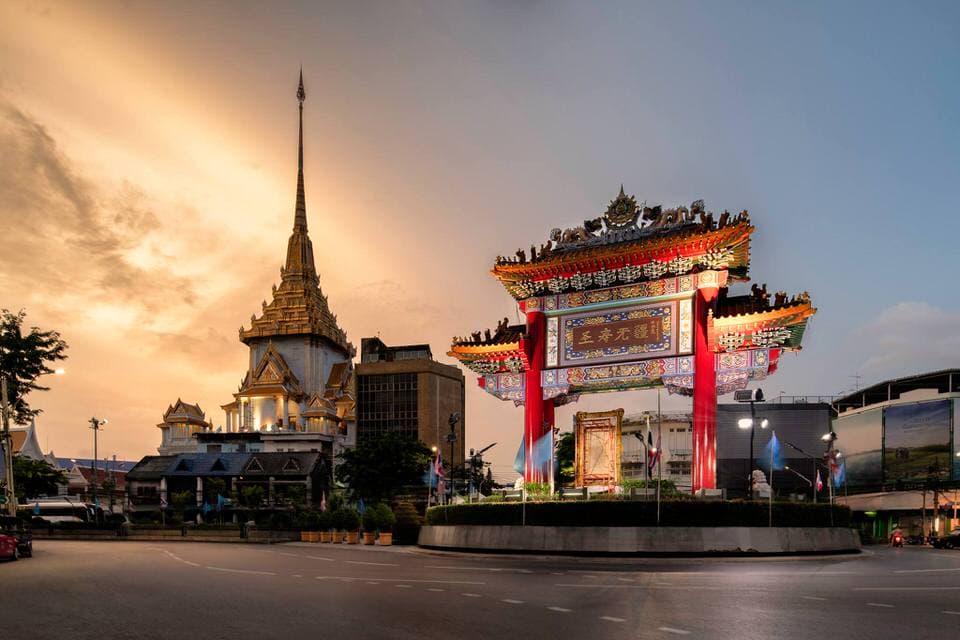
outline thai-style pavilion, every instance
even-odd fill
[[[264,301],[259,315],[251,315],[249,328],[240,327],[239,338],[249,349],[248,369],[231,403],[222,406],[226,414],[226,432],[268,431],[272,434],[317,433],[331,436],[348,432],[348,424],[353,422],[352,361],[355,349],[337,322],[320,287],[312,243],[308,233],[303,171],[303,105],[305,94],[301,72],[297,95],[299,110],[298,170],[294,221],[278,286],[274,285],[270,303]]]
[[[756,284],[748,295],[729,295],[729,284],[748,281],[750,238],[754,230],[746,210],[738,214],[706,212],[703,201],[672,209],[641,205],[621,189],[604,214],[570,230],[553,229],[546,243],[495,261],[492,272],[519,304],[527,323],[513,326],[505,318],[495,330],[455,339],[449,354],[480,375],[478,382],[489,394],[525,407],[525,480],[545,482],[553,462],[534,461],[534,452],[553,449],[535,446],[540,438],[553,432],[555,408],[585,393],[659,387],[693,398],[692,491],[716,487],[716,398],[774,373],[784,351],[799,350],[808,319],[815,313],[808,295],[769,294]]]

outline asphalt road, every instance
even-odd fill
[[[782,559],[603,559],[447,554],[414,549],[295,543],[271,546],[230,544],[37,541],[34,558],[0,564],[0,639],[170,638],[280,639],[319,638],[508,638],[512,640],[547,638],[792,638],[899,639],[960,637],[960,551],[941,551],[928,548],[874,548],[859,556]]]

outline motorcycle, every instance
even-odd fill
[[[891,543],[893,548],[903,547],[904,541],[902,534],[896,532],[892,537]]]

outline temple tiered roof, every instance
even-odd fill
[[[482,333],[478,331],[467,337],[455,337],[452,342],[451,350],[448,355],[457,359],[474,372],[482,374],[503,371],[519,372],[526,369],[528,365],[524,342],[526,325],[509,325],[508,319],[504,318],[498,325],[496,331],[492,333],[489,329]]]
[[[566,230],[554,229],[546,243],[538,248],[531,246],[529,260],[525,250],[518,250],[515,258],[498,257],[492,272],[515,299],[522,300],[532,296],[593,289],[660,278],[666,275],[683,275],[707,269],[725,269],[732,279],[746,280],[749,268],[749,239],[754,229],[745,210],[735,216],[725,211],[715,219],[713,212],[707,212],[702,201],[671,209],[638,205],[634,196],[626,196],[621,185],[620,193],[611,203],[603,216],[585,221],[581,226]]]
[[[348,340],[345,332],[338,326],[336,316],[330,311],[327,299],[321,291],[313,253],[313,246],[308,233],[305,202],[303,170],[303,101],[305,97],[301,75],[297,96],[300,103],[300,114],[297,188],[294,226],[288,244],[285,262],[281,270],[281,282],[279,287],[274,286],[272,302],[263,301],[261,316],[252,315],[250,329],[239,328],[240,340],[248,345],[254,339],[284,336],[301,335],[318,336],[338,348],[346,355],[353,356],[356,350]]]

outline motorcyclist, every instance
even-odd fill
[[[899,539],[901,544],[903,543],[904,537],[902,530],[898,526],[894,530],[891,535],[891,544],[895,545],[897,540]]]

